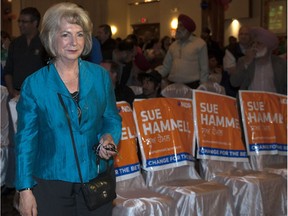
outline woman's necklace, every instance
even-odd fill
[[[63,80],[62,78],[62,81],[66,84],[70,83],[78,79],[78,75],[77,73],[76,77],[73,78],[69,80]]]
[[[60,72],[62,71],[59,70],[59,66],[58,68],[55,62],[55,66],[62,80],[65,84],[68,84],[73,82],[77,80],[78,80],[79,77],[79,73],[78,68],[75,68],[74,71],[74,75],[76,75],[72,78],[68,80],[63,79],[64,74]]]

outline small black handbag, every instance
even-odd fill
[[[112,178],[111,173],[110,175],[110,170],[111,166],[106,170],[107,171],[98,175],[98,176],[87,183],[82,184],[82,190],[83,194],[87,207],[91,210],[93,210],[109,202],[113,201],[116,197],[116,191],[115,193],[116,185],[115,178]]]
[[[62,98],[60,94],[58,92],[58,96],[62,106],[63,106],[67,119],[69,127],[74,153],[75,158],[80,179],[82,185],[81,189],[87,206],[89,210],[94,210],[103,205],[112,201],[116,198],[116,181],[115,176],[110,173],[114,170],[111,170],[111,169],[113,165],[109,166],[108,160],[107,163],[107,167],[106,171],[100,174],[95,178],[91,180],[87,183],[84,183],[83,180],[80,167],[73,134],[72,129],[70,118],[67,110],[65,106]],[[100,160],[99,156],[97,155],[98,159],[97,160],[97,164],[99,167]]]

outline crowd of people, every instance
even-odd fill
[[[78,173],[74,171],[76,166],[65,114],[58,100],[60,96],[66,105],[72,122],[72,129],[79,146],[80,166],[83,172],[83,180],[88,181],[96,176],[90,173],[96,173],[95,156],[90,149],[98,142],[100,147],[99,157],[103,159],[112,159],[115,152],[105,149],[106,145],[118,145],[121,133],[121,120],[116,107],[116,101],[126,101],[132,106],[136,98],[144,99],[162,97],[161,91],[171,84],[182,84],[191,89],[202,89],[209,86],[219,86],[212,91],[236,97],[239,90],[247,90],[266,91],[287,94],[287,60],[275,53],[279,43],[276,35],[270,31],[261,27],[242,26],[239,30],[238,38],[231,36],[228,45],[224,48],[220,47],[218,42],[213,40],[211,30],[205,26],[200,37],[195,34],[196,25],[192,18],[184,14],[179,15],[175,38],[167,36],[140,42],[142,38],[134,34],[130,34],[125,38],[113,38],[111,27],[107,24],[98,26],[97,35],[92,35],[92,23],[86,11],[78,5],[66,2],[53,6],[46,11],[41,22],[41,15],[35,7],[22,8],[18,20],[21,35],[13,40],[7,33],[1,31],[1,85],[6,87],[9,95],[8,100],[20,96],[17,106],[18,122],[15,143],[13,138],[9,139],[9,157],[4,171],[5,177],[1,183],[2,192],[15,188],[20,194],[20,215],[56,215],[61,214],[72,215],[77,205],[77,212],[87,215],[111,213],[112,202],[93,212],[89,211],[83,204],[83,198],[79,192],[80,188]],[[15,132],[10,125],[9,133],[12,138]],[[101,163],[101,172],[106,168]]]

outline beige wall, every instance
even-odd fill
[[[71,0],[69,1],[74,2],[82,6],[89,12],[90,16],[91,19],[94,25],[94,31],[96,31],[98,25],[99,25],[106,22],[107,18],[107,4],[105,0]],[[41,14],[41,16],[43,16],[46,10],[52,5],[61,2],[63,2],[63,0],[40,0],[20,0],[18,1],[12,1],[12,11],[18,16],[21,9],[27,7],[32,6],[37,8]],[[17,21],[18,17],[13,21],[12,28],[12,35],[14,36],[18,36],[19,34],[19,30],[17,25]]]
[[[241,26],[245,25],[250,26],[261,26],[261,10],[262,12],[261,4],[262,6],[261,1],[263,0],[250,0],[252,5],[251,11],[251,15],[252,15],[250,18],[248,17],[237,18],[240,24],[238,29],[236,29],[233,31],[231,24],[233,20],[231,19],[229,19],[225,20],[224,31],[224,44],[226,45],[228,42],[228,37],[231,35],[238,37],[238,30]],[[235,12],[236,15],[239,14],[238,11],[242,11],[245,10],[245,15],[246,13],[246,4],[242,5],[243,8],[241,8],[241,3],[239,6],[239,2],[243,0],[233,0],[232,3],[234,2],[237,7],[233,8],[235,7],[231,8],[234,10],[232,11],[237,11],[237,13]],[[233,12],[231,14],[229,11],[229,16],[232,17]]]
[[[114,37],[119,37],[124,38],[128,34],[132,33],[131,24],[140,24],[140,19],[143,17],[147,18],[147,23],[160,23],[160,36],[170,35],[170,24],[173,18],[178,16],[181,13],[187,14],[193,18],[197,26],[195,34],[199,36],[201,32],[201,10],[200,6],[201,0],[162,0],[158,3],[153,3],[136,6],[127,5],[131,0],[72,0],[72,1],[81,5],[87,9],[94,24],[94,33],[96,33],[97,27],[101,24],[106,23],[117,26],[118,31]],[[33,6],[37,7],[42,15],[42,17],[48,7],[62,0],[47,0],[43,1],[37,0],[20,0],[18,1],[12,1],[12,11],[18,15],[21,8],[29,6]],[[239,18],[240,26],[243,25],[259,26],[261,22],[261,0],[251,0],[253,8],[251,18]],[[244,0],[233,0],[231,4],[237,5],[236,8],[231,6],[228,10],[229,18],[231,14],[236,14],[240,11],[246,10],[245,4],[238,4]],[[231,23],[231,18],[224,21],[225,40],[223,44],[227,44],[227,38],[231,35],[238,36],[232,30],[230,25]],[[19,35],[17,19],[13,21],[12,31],[12,35],[15,36]],[[238,8],[242,5],[244,8]]]

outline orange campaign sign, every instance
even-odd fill
[[[138,138],[141,151],[143,169],[148,170],[157,170],[189,164],[193,161],[194,143],[194,129],[192,115],[192,99],[161,98],[152,98],[154,99],[135,100],[133,104],[133,114],[136,125]]]
[[[248,162],[248,158],[244,143],[242,142],[239,116],[237,108],[237,102],[235,98],[210,92],[197,90],[193,90],[193,107],[194,113],[195,131],[198,145],[197,158],[206,159],[211,159],[227,161],[240,161]]]
[[[252,155],[259,154],[265,155],[266,154],[274,154],[287,155],[287,96],[275,93],[256,91],[239,91],[239,95],[242,119],[246,144],[247,145],[248,153]]]
[[[140,165],[137,153],[136,129],[133,117],[133,113],[129,103],[122,101],[117,103],[117,107],[120,114],[122,118],[122,135],[121,140],[118,146],[119,154],[115,157],[114,162],[115,172],[117,181],[119,181],[132,178],[136,176],[140,175]]]

